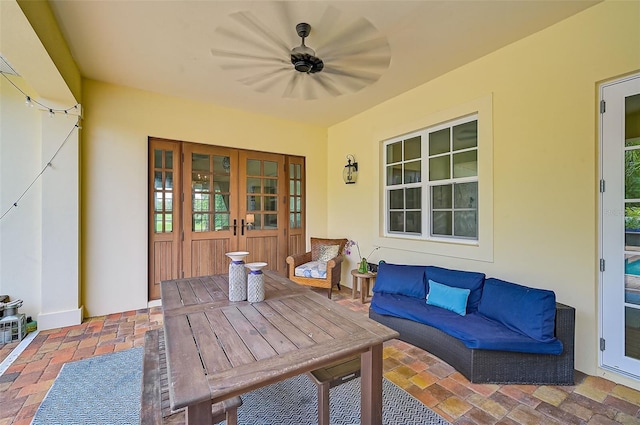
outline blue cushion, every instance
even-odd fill
[[[513,331],[505,326],[476,312],[461,316],[448,310],[429,305],[424,300],[393,294],[375,293],[371,302],[371,309],[382,315],[394,316],[413,321],[434,327],[462,341],[466,347],[473,349],[479,349],[560,355],[563,351],[563,343],[557,339],[547,342],[540,342],[518,332]]]
[[[556,300],[554,291],[532,288],[492,278],[486,280],[478,312],[486,317],[499,322],[508,328],[528,336],[538,341],[545,342],[555,339],[555,326]]]
[[[373,292],[381,292],[385,293],[406,295],[424,300],[426,296],[425,266],[405,265],[401,265],[385,263],[380,263],[378,267],[378,273],[374,285]]]
[[[433,266],[427,266],[426,278],[446,285],[470,290],[470,293],[467,304],[467,313],[476,312],[482,295],[482,290],[485,277],[484,273],[454,270]]]
[[[445,285],[429,280],[429,293],[427,299],[427,304],[447,309],[463,316],[466,315],[467,300],[470,293],[470,289],[457,288]]]

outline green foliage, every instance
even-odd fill
[[[640,207],[632,207],[625,207],[625,229],[636,230],[640,230]]]

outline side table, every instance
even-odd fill
[[[372,272],[361,273],[356,269],[351,270],[351,275],[353,276],[352,291],[352,299],[355,298],[356,291],[358,286],[358,281],[360,281],[360,293],[361,303],[368,302],[370,284],[372,288],[377,274],[378,273]]]

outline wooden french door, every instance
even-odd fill
[[[226,251],[249,251],[246,262],[260,261],[269,263],[265,268],[286,274],[286,257],[291,251],[300,252],[299,239],[304,241],[303,210],[304,200],[299,187],[304,185],[302,168],[305,159],[276,154],[150,138],[150,188],[149,299],[159,299],[159,284],[162,280],[225,273],[228,269],[229,260],[225,255]],[[291,186],[288,169],[290,163],[299,165],[291,169],[297,176],[298,194],[294,193],[290,198],[287,185],[296,189],[296,185]],[[296,234],[295,247],[291,248],[288,238],[290,229]]]

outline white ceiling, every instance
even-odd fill
[[[83,76],[87,78],[323,126],[332,125],[473,60],[549,26],[598,3],[590,0],[494,1],[303,1],[282,2],[262,1],[84,1],[50,0],[53,11]],[[283,85],[271,86],[262,92],[255,90],[260,87],[238,81],[250,71],[257,75],[265,72],[260,61],[244,61],[212,55],[211,49],[282,58],[285,63],[289,59],[273,41],[233,19],[231,15],[238,12],[255,17],[259,26],[290,47],[301,44],[294,27],[298,22],[308,22],[313,28],[305,43],[311,47],[317,46],[327,39],[360,26],[361,19],[366,18],[388,42],[391,59],[388,67],[376,68],[381,74],[378,80],[356,91],[335,75],[323,74],[322,78],[334,77],[335,84],[343,94],[336,96],[321,93],[316,100],[283,96]],[[357,43],[359,36],[353,33],[334,43],[344,46]],[[332,52],[317,47],[317,57],[327,57]],[[297,74],[300,79],[317,77],[321,75]],[[255,64],[255,68],[233,67],[237,64]],[[367,60],[367,52],[359,55]]]

